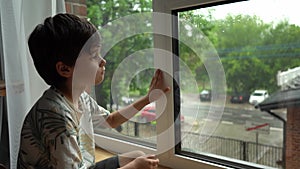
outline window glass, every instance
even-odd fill
[[[112,112],[120,109],[132,103],[137,99],[146,94],[154,72],[153,64],[153,38],[151,33],[145,33],[147,29],[151,28],[151,22],[137,14],[152,11],[152,1],[150,0],[98,0],[87,0],[88,14],[88,20],[98,27],[103,40],[101,54],[106,61],[106,68],[105,79],[102,84],[95,87],[94,93],[98,104]],[[154,147],[156,143],[156,120],[155,105],[152,104],[147,106],[135,116],[119,127],[115,129],[95,128],[95,132],[97,133],[141,143]],[[139,19],[143,19],[144,25],[135,25],[138,23],[140,24]]]
[[[284,160],[284,140],[283,133],[284,129],[283,120],[286,115],[286,108],[275,111],[283,119],[278,119],[266,112],[262,112],[254,107],[283,87],[277,83],[277,73],[300,66],[299,54],[300,50],[300,23],[297,17],[296,1],[272,0],[248,0],[234,3],[202,6],[196,9],[177,10],[173,13],[178,16],[178,47],[175,51],[178,55],[178,70],[179,80],[175,83],[179,84],[181,98],[180,107],[180,112],[184,119],[179,128],[181,132],[176,134],[181,138],[177,153],[188,155],[192,157],[211,159],[225,159],[234,163],[242,163],[246,165],[259,165],[277,168],[283,168]]]

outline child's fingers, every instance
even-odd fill
[[[152,154],[147,154],[149,155],[145,155],[146,158],[151,159],[157,159],[156,155]]]
[[[158,167],[159,161],[159,159],[149,159],[149,165],[155,168]]]
[[[164,93],[166,93],[170,91],[170,87],[168,87],[164,89]]]
[[[157,71],[157,76],[158,80],[161,80],[163,75],[162,71],[159,69]]]

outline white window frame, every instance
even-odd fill
[[[175,130],[173,125],[174,123],[174,111],[173,92],[170,92],[167,96],[168,101],[164,111],[159,119],[157,119],[157,133],[162,133],[157,135],[157,147],[156,149],[114,138],[106,136],[95,134],[95,138],[96,144],[105,149],[112,152],[119,153],[124,153],[129,151],[138,150],[144,151],[145,153],[154,154],[158,155],[161,165],[167,166],[173,169],[185,169],[183,168],[196,169],[202,168],[209,169],[219,169],[230,168],[228,167],[222,166],[215,163],[211,163],[206,161],[188,157],[175,154],[175,145],[173,145],[171,149],[165,150],[166,147],[170,147],[170,144],[175,144]],[[166,71],[170,76],[166,76],[166,82],[169,86],[173,87],[173,77],[171,77],[173,73],[172,44],[172,38],[168,37],[154,36],[154,47],[168,51],[169,54],[155,54],[154,59],[155,67],[161,68]],[[173,10],[192,7],[206,4],[211,3],[224,2],[230,0],[201,0],[203,1],[195,0],[153,0],[153,11],[172,15],[171,14]],[[154,22],[154,33],[156,28],[157,30],[172,35],[172,19],[164,20],[162,19],[161,21],[157,21],[156,24]],[[163,106],[161,102],[157,102],[156,105],[158,107]],[[222,159],[226,160],[226,156]],[[257,166],[258,169],[262,166]],[[253,168],[257,168],[254,165]]]

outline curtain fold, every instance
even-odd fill
[[[8,136],[8,124],[7,119],[6,102],[5,97],[1,96],[0,97],[0,164],[7,166],[9,165],[9,146],[8,141],[9,143]],[[0,73],[0,80],[5,80],[4,69],[4,64],[3,49],[2,32],[0,28],[0,31]],[[1,24],[1,16],[0,17],[0,26]]]
[[[1,26],[0,28],[0,36],[1,34],[0,39],[0,80],[4,80],[4,61],[3,54],[2,35]],[[4,106],[2,102],[2,101],[4,98],[5,97],[0,97],[0,123],[1,121],[0,126],[0,139],[2,136],[1,137],[2,133],[1,135],[2,130],[2,126],[3,112],[3,106]],[[0,13],[0,26],[1,24],[1,11]],[[1,158],[1,154],[0,156]]]
[[[61,12],[65,12],[64,0],[0,0],[1,33],[3,44],[2,49],[4,60],[4,67],[6,86],[7,113],[8,123],[10,162],[10,168],[15,169],[18,155],[20,132],[25,115],[47,87],[43,80],[40,78],[35,69],[28,50],[27,41],[28,36],[37,24],[42,22],[47,17]]]

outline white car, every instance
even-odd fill
[[[127,105],[128,105],[134,102],[134,99],[132,98],[127,97],[123,96],[122,98],[121,96],[121,100]]]
[[[262,102],[263,101],[268,97],[269,97],[269,94],[267,90],[255,90],[251,95],[250,94],[249,103],[255,105]]]

